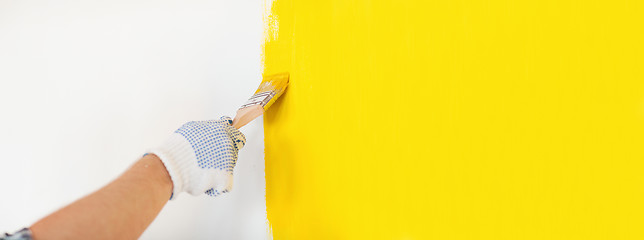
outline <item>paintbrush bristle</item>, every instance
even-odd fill
[[[256,105],[260,105],[265,110],[269,108],[284,92],[287,86],[289,81],[289,73],[282,73],[278,74],[270,75],[264,77],[258,88],[253,96],[244,104],[239,108],[241,109]]]

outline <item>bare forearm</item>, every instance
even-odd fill
[[[137,239],[158,214],[170,197],[172,190],[172,183],[166,169],[158,158],[154,155],[146,155],[136,163],[121,176],[103,188],[65,207],[35,223],[31,228],[34,239]]]

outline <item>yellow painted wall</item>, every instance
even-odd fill
[[[267,203],[268,217],[275,239],[644,239],[644,15],[643,0],[545,0],[533,1],[497,0],[390,1],[350,0],[307,1],[275,0],[266,16],[265,73],[291,72],[291,84],[285,95],[265,115]]]

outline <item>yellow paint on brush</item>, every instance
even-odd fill
[[[643,1],[583,1],[561,0],[531,1],[471,0],[449,1],[382,1],[356,0],[302,1],[276,0],[266,18],[269,26],[265,48],[265,74],[290,72],[289,90],[267,113],[265,119],[267,210],[274,239],[644,239],[644,94]]]
[[[256,91],[246,103],[239,108],[242,109],[250,106],[259,105],[263,108],[262,111],[266,110],[283,94],[286,89],[288,85],[289,74],[285,73],[273,74],[275,75],[264,76],[261,83]]]

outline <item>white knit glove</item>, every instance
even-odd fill
[[[150,151],[159,157],[165,166],[172,180],[174,186],[170,200],[175,199],[178,193],[187,192],[193,195],[205,193],[211,196],[216,196],[231,190],[233,182],[233,170],[238,156],[238,152],[244,145],[246,140],[244,135],[238,130],[231,126],[232,122],[230,117],[224,116],[219,120],[188,122],[174,132],[168,140],[161,146]]]

